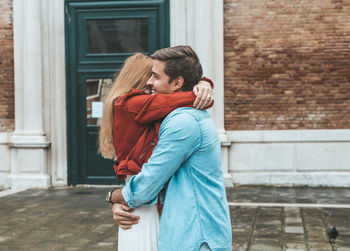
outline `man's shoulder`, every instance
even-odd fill
[[[187,130],[198,130],[198,124],[197,126],[198,120],[198,110],[188,107],[184,107],[182,108],[178,108],[173,111],[166,116],[161,125],[161,127],[175,127],[178,129],[184,128]]]
[[[184,118],[188,117],[192,117],[194,120],[198,120],[199,119],[207,114],[208,114],[206,110],[198,110],[194,108],[190,107],[182,107],[176,109],[170,113],[168,115],[165,119],[170,119],[174,117],[178,118],[182,117]]]
[[[188,122],[195,123],[202,119],[204,117],[208,115],[207,111],[203,110],[198,110],[194,108],[188,107],[182,107],[176,109],[167,115],[163,121],[163,123],[167,123],[171,122],[176,123],[176,122],[181,123],[181,121],[184,122]]]

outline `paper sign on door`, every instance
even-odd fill
[[[92,118],[102,118],[103,110],[103,102],[92,102],[92,115],[91,113]]]

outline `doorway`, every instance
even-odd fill
[[[81,184],[98,184],[111,185],[117,183],[113,168],[113,161],[104,159],[98,152],[98,136],[100,120],[102,115],[103,104],[102,100],[112,82],[113,78],[121,68],[125,59],[136,52],[140,52],[149,55],[158,49],[169,46],[169,0],[145,0],[127,1],[123,0],[113,1],[65,0],[66,66],[66,78],[67,116],[68,184],[72,185]]]

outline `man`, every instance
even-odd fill
[[[220,146],[216,128],[210,116],[206,111],[189,108],[179,108],[168,115],[163,121],[159,130],[159,141],[148,163],[144,164],[140,173],[132,177],[123,189],[113,191],[111,201],[125,204],[134,209],[155,199],[167,182],[167,189],[160,224],[158,247],[158,251],[183,250],[211,250],[216,251],[231,250],[231,225],[222,172]],[[155,60],[152,70],[152,75],[147,84],[151,87],[154,92],[166,93],[191,90],[199,80],[202,74],[202,69],[196,54],[189,46],[176,46],[156,51],[151,57]],[[113,208],[114,218],[119,224],[122,217],[124,225],[128,225],[125,220],[126,216],[130,216],[129,224],[135,224],[137,218],[125,212],[121,214],[117,203]],[[190,63],[193,67],[187,67]]]

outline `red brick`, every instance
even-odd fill
[[[9,131],[13,131],[14,127],[14,66],[13,59],[14,61],[13,50],[13,39],[12,0],[0,0],[0,56],[1,54],[0,63],[0,96],[1,94],[0,102],[0,132]]]
[[[224,63],[225,85],[225,129],[231,130],[303,129],[327,129],[350,128],[350,15],[350,6],[341,0],[323,1],[295,1],[283,2],[267,0],[224,0]]]

